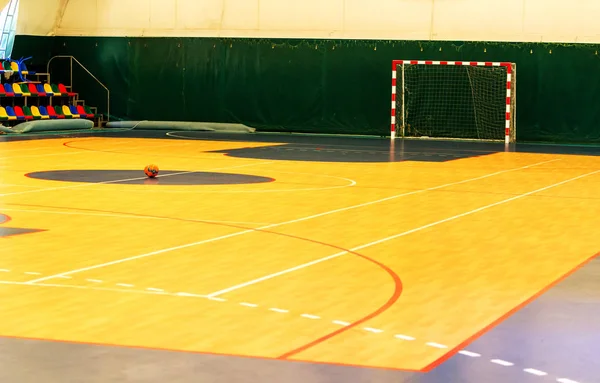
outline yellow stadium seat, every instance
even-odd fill
[[[52,96],[54,93],[52,89],[50,84],[46,83],[45,83],[43,87],[46,94]]]
[[[49,116],[47,115],[42,115],[40,112],[39,108],[36,106],[31,106],[31,110],[32,114],[35,118],[44,119],[49,119]]]
[[[81,117],[77,114],[72,114],[71,110],[70,110],[69,106],[65,105],[63,105],[62,108],[62,110],[66,118],[77,118]]]
[[[15,83],[12,84],[13,91],[16,97],[17,96],[24,96],[23,92],[19,84]]]
[[[8,115],[6,110],[4,107],[0,107],[0,120],[15,120],[17,119],[16,116],[10,116]]]
[[[12,70],[16,72],[20,71],[19,70],[19,67],[17,63],[13,61],[13,62],[10,63],[11,69]]]

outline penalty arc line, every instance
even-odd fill
[[[130,257],[119,259],[104,263],[72,270],[28,281],[30,284],[48,280],[61,276],[68,275],[110,266],[174,251],[231,238],[246,234],[281,226],[305,221],[333,214],[376,204],[407,196],[423,193],[428,191],[432,191],[447,187],[488,178],[497,175],[529,168],[557,161],[560,159],[554,159],[516,168],[508,169],[465,180],[445,184],[437,186],[399,194],[377,200],[332,210],[296,219],[268,225],[211,238],[199,241],[154,251]],[[335,256],[329,256],[328,259]]]
[[[589,176],[600,173],[600,169],[547,186],[490,204],[462,213],[440,220],[409,230],[365,244],[348,249],[352,252],[383,243],[451,221],[480,212],[484,210],[514,201],[534,194],[543,191]],[[217,291],[207,294],[208,297],[214,297],[277,277],[295,271],[342,256],[349,253],[349,251],[342,251],[335,254],[325,257],[274,273],[249,281]]]

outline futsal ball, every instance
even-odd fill
[[[149,177],[149,178],[153,178],[157,176],[159,172],[159,170],[158,166],[154,165],[149,165],[145,167],[144,171],[145,175]]]

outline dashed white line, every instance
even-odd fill
[[[8,269],[0,269],[0,272],[10,272],[10,270]]]
[[[69,276],[61,276],[58,278],[67,279],[71,279],[71,277]]]
[[[441,349],[445,349],[449,347],[448,346],[441,344],[433,342],[429,342],[425,345],[432,347]]]
[[[509,366],[513,366],[514,364],[510,362],[499,359],[492,359],[491,362],[496,364],[508,367]]]
[[[345,326],[349,326],[351,324],[348,322],[337,320],[333,320],[332,323],[339,325]]]
[[[200,297],[222,302],[227,300],[222,298],[214,297],[183,292],[177,292],[169,295],[193,297]],[[549,374],[543,371],[531,368],[527,368],[522,371],[537,376],[545,376]],[[493,359],[489,362],[507,367],[514,366],[514,363],[499,359]],[[481,354],[466,350],[462,350],[457,353],[470,357],[481,357]],[[66,285],[36,284],[39,286],[45,286],[68,287],[85,289],[85,286]],[[394,338],[410,341],[417,339],[403,334],[395,334]],[[425,345],[436,348],[445,349],[449,347],[439,343],[429,342]],[[556,378],[557,383],[578,383],[580,382],[565,378]],[[383,330],[364,326],[363,330],[373,333],[380,333],[385,331]],[[10,282],[0,281],[0,283],[6,284],[35,285],[30,282]],[[167,294],[164,289],[155,288],[146,288],[147,291]],[[302,314],[299,316],[310,319],[321,319],[320,316],[309,314]],[[269,308],[270,311],[288,314],[289,310],[277,308]],[[333,320],[332,323],[344,326],[351,325],[347,321]],[[250,307],[258,307],[259,305],[242,301],[239,305]],[[102,280],[94,279],[86,279],[86,281],[96,283],[102,283]],[[135,285],[122,283],[116,283],[117,286],[132,287]],[[127,290],[103,289],[109,291],[120,291],[124,292]],[[0,272],[9,272],[10,270],[0,268]],[[29,272],[24,272],[27,274],[35,274],[39,275],[41,273]],[[143,291],[128,290],[128,291],[143,293]]]
[[[547,373],[543,371],[538,370],[530,368],[528,368],[524,369],[525,372],[538,376],[543,376],[547,375]]]
[[[460,354],[471,357],[479,357],[482,355],[477,353],[476,353],[465,350],[463,350],[459,351],[459,355]]]

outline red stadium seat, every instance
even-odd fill
[[[51,119],[64,119],[65,117],[65,116],[61,114],[62,115],[57,114],[53,106],[49,105],[48,105],[46,109]]]
[[[14,111],[16,115],[18,120],[33,120],[33,116],[26,116],[20,106],[15,106],[14,109]]]
[[[29,83],[28,86],[29,93],[33,96],[39,96],[39,94],[38,90],[36,86],[37,85],[33,83]]]
[[[58,85],[58,89],[62,95],[67,95],[70,97],[76,96],[76,93],[68,91],[64,84],[60,83]]]
[[[77,111],[79,115],[83,118],[94,118],[94,114],[87,113],[87,112],[83,106],[82,105],[78,105],[77,107]]]

